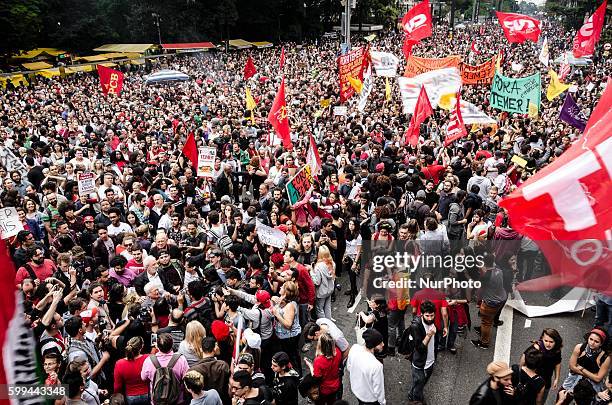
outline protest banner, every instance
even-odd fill
[[[338,58],[339,72],[340,98],[340,103],[343,103],[354,95],[355,91],[349,81],[349,77],[358,78],[360,73],[364,55],[364,47],[354,49]]]
[[[529,111],[529,105],[532,104],[539,108],[541,93],[541,83],[540,72],[524,78],[511,78],[504,76],[496,72],[492,85],[490,95],[490,105],[495,108],[512,113],[527,114]]]
[[[459,68],[461,57],[457,55],[453,55],[442,58],[424,58],[411,55],[407,60],[404,76],[405,77],[411,78],[421,74],[440,69],[454,67]]]
[[[377,76],[386,77],[394,77],[397,75],[397,71],[399,63],[399,58],[392,54],[387,52],[383,52],[371,51],[371,57],[374,68]]]
[[[286,246],[287,237],[285,233],[278,229],[270,227],[264,224],[257,220],[256,225],[257,236],[262,244],[271,246],[282,249]]]
[[[0,235],[1,239],[6,239],[13,236],[17,235],[19,231],[24,229],[17,212],[15,207],[5,207],[0,209]]]
[[[403,112],[407,114],[412,114],[420,93],[421,86],[425,86],[432,108],[437,108],[441,96],[447,94],[455,94],[459,92],[461,88],[461,77],[458,68],[446,68],[424,73],[413,78],[399,77],[398,80],[403,106]]]
[[[96,191],[95,179],[95,175],[92,173],[81,173],[78,177],[78,189],[79,195],[88,195]]]
[[[314,179],[309,165],[304,165],[296,174],[287,184],[286,188],[289,201],[292,206],[303,199],[306,194],[310,189],[314,183]]]
[[[463,120],[464,124],[489,125],[496,125],[496,120],[490,117],[483,112],[475,105],[467,101],[462,99],[460,102],[461,113]]]
[[[212,177],[213,175],[215,159],[216,159],[216,148],[212,147],[200,147],[198,150],[198,158],[197,177]]]
[[[471,65],[462,62],[460,65],[460,70],[463,84],[466,85],[489,84],[491,83],[495,74],[496,57],[494,57],[489,60],[479,65]]]
[[[345,106],[335,106],[333,109],[333,115],[336,116],[346,116],[348,111],[348,108]]]

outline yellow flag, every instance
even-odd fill
[[[496,72],[500,72],[501,74],[501,63],[502,55],[500,51],[497,56],[496,61],[495,68]]]
[[[373,41],[376,37],[377,36],[374,32],[374,34],[372,34],[368,36],[364,37],[365,40],[369,42]]]
[[[567,84],[561,83],[555,71],[551,69],[549,72],[550,80],[546,95],[548,100],[551,101],[565,91],[571,86]]]
[[[444,94],[440,97],[439,104],[438,102],[439,107],[445,110],[449,110],[452,108],[453,100],[455,99],[455,95],[454,93],[450,93],[448,94]]]
[[[528,116],[532,118],[538,116],[538,108],[536,104],[529,102],[528,109]]]
[[[325,108],[331,105],[331,99],[322,99],[320,102],[320,107]]]
[[[470,131],[472,133],[477,132],[479,130],[479,126],[476,124],[472,124],[472,127]]]
[[[361,92],[363,85],[360,79],[349,76],[348,78],[349,82],[353,88],[357,93],[361,93]]]
[[[250,90],[247,86],[246,88],[246,109],[251,111],[255,109],[256,107],[256,103],[253,98],[251,94]]]
[[[389,101],[390,101],[392,97],[391,90],[391,86],[388,77],[385,77],[385,88],[386,100]]]

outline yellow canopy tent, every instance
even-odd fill
[[[70,66],[66,68],[66,72],[68,73],[85,72],[90,72],[94,70],[95,69],[95,65],[83,65],[79,66]]]
[[[110,62],[106,62],[104,63],[100,63],[98,64],[106,67],[113,67],[118,65],[115,63]],[[95,66],[94,64],[94,69],[96,69]]]
[[[260,42],[251,42],[255,47],[260,48],[268,48],[273,46],[273,43],[271,43],[266,41],[262,41]]]
[[[23,74],[12,74],[14,75],[0,77],[0,84],[4,89],[9,81],[16,87],[17,87],[23,84],[27,86],[28,82],[26,78]]]
[[[153,44],[106,44],[92,50],[99,52],[119,52],[126,53],[124,52],[139,53],[144,53],[151,48],[157,46]]]
[[[53,67],[54,66],[45,62],[30,62],[28,63],[22,63],[21,65],[26,69],[31,71],[44,69],[48,69]]]
[[[106,58],[103,53],[102,55],[98,55],[84,56],[75,58],[75,60],[83,60],[89,62],[95,62],[104,61],[108,59]]]
[[[46,69],[37,71],[35,74],[47,78],[59,77],[60,76],[60,72],[59,68],[53,68],[51,69]],[[68,69],[66,69],[67,73]]]
[[[145,59],[141,59],[143,58],[139,59],[132,59],[128,62],[131,64],[136,65],[141,65],[145,64]]]
[[[37,48],[32,50],[15,55],[13,55],[14,58],[23,59],[31,59],[35,58],[39,56],[46,56],[44,55],[53,56],[57,56],[66,53],[66,51],[53,48]]]
[[[229,45],[237,49],[245,49],[250,48],[254,45],[253,44],[249,42],[242,39],[236,39],[232,40],[229,40]]]

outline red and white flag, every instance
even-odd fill
[[[522,43],[529,39],[534,42],[538,42],[538,39],[541,32],[541,21],[533,18],[526,15],[511,13],[496,12],[500,24],[508,41],[512,43]]]
[[[412,53],[412,49],[415,44],[416,43],[408,39],[408,37],[405,37],[403,42],[402,51],[406,59],[410,57]]]
[[[420,130],[420,126],[427,118],[433,114],[433,109],[430,102],[424,85],[422,85],[414,111],[408,128],[405,134],[406,142],[415,148],[418,144]]]
[[[591,288],[612,296],[612,262],[609,258],[612,253],[612,207],[609,194],[612,186],[612,79],[609,78],[604,93],[592,114],[582,137],[550,165],[545,167],[498,204],[508,210],[511,226],[520,233],[535,241],[541,248],[551,266],[552,275],[520,283],[518,289],[536,291],[552,289],[564,285]]]
[[[457,93],[455,97],[456,97],[456,101],[455,108],[451,110],[450,115],[450,121],[446,129],[446,136],[444,142],[444,146],[447,146],[456,140],[462,138],[468,134],[463,120],[460,108],[460,93]]]
[[[282,69],[285,63],[285,51],[284,47],[282,47],[281,52],[279,64],[279,69],[283,70]]]
[[[278,134],[282,140],[283,146],[288,149],[292,149],[292,144],[290,134],[290,128],[288,118],[288,112],[285,97],[285,82],[283,77],[278,91],[275,97],[272,107],[268,116],[268,120],[274,129]]]
[[[102,91],[105,95],[110,93],[115,95],[119,95],[122,89],[124,76],[122,72],[102,65],[97,65],[97,69],[100,80]]]
[[[480,26],[480,31],[479,31],[481,36],[483,36],[485,33],[485,28],[484,24]]]
[[[604,24],[607,4],[607,0],[605,0],[597,9],[594,14],[590,16],[586,22],[576,34],[576,36],[574,40],[572,52],[574,57],[578,58],[580,57],[593,55],[596,43],[599,41],[602,28]]]
[[[309,134],[309,145],[306,157],[306,163],[310,166],[312,175],[317,175],[320,173],[322,166],[321,160],[315,140],[312,134]]]
[[[245,65],[243,72],[244,79],[247,80],[251,77],[255,75],[257,71],[252,58],[253,57],[249,56]]]
[[[413,7],[406,13],[402,20],[402,26],[405,34],[406,40],[417,44],[419,41],[432,35],[432,22],[430,6],[428,0],[424,0]]]
[[[559,74],[558,76],[561,81],[564,81],[565,77],[570,73],[571,69],[569,62],[569,58],[568,53],[565,53],[564,56],[563,60],[560,66]]]
[[[479,55],[482,53],[478,48],[476,42],[474,41],[472,41],[471,48],[471,50],[474,54]]]

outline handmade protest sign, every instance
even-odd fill
[[[460,70],[463,84],[467,85],[490,84],[495,74],[496,57],[494,57],[489,60],[479,65],[470,65],[466,63],[461,63]]]
[[[314,179],[312,175],[310,165],[304,165],[289,182],[286,187],[287,191],[288,198],[291,205],[295,205],[295,204],[303,199],[306,194],[310,189],[314,183]]]
[[[411,78],[421,74],[435,70],[454,67],[458,68],[460,63],[461,57],[457,55],[453,55],[442,58],[424,58],[411,55],[407,60],[404,76]]]
[[[78,177],[78,187],[79,195],[88,195],[96,191],[95,180],[95,175],[92,173],[81,173]]]
[[[504,76],[497,72],[493,80],[490,95],[490,105],[495,108],[512,113],[527,114],[529,111],[529,105],[532,104],[539,108],[541,93],[541,80],[539,72],[533,75],[522,78],[511,78]]]
[[[216,148],[212,147],[200,147],[198,150],[198,158],[197,177],[212,177],[213,175],[215,159],[216,159]]]
[[[13,236],[17,235],[19,231],[24,229],[17,212],[15,207],[5,207],[0,209],[0,235],[1,239],[6,239]]]
[[[257,236],[262,244],[271,246],[282,249],[286,246],[287,237],[285,233],[278,229],[273,228],[266,225],[258,221],[257,220],[256,225]]]
[[[358,48],[338,57],[339,73],[340,97],[340,102],[343,103],[355,94],[355,90],[351,85],[349,81],[349,77],[358,78],[360,73],[364,55],[364,48]]]

